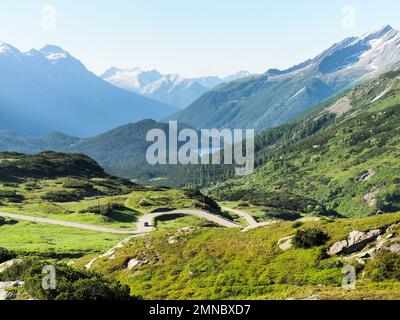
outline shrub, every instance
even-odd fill
[[[110,216],[113,212],[119,210],[123,210],[127,208],[122,204],[118,203],[111,203],[109,204],[92,206],[88,208],[81,211],[81,213],[89,213],[87,212],[93,213],[99,215],[106,216]]]
[[[14,259],[16,256],[16,254],[4,248],[1,248],[0,246],[0,263],[2,263],[9,260]]]
[[[329,238],[329,236],[322,231],[318,229],[312,228],[308,228],[310,229],[298,230],[297,231],[292,242],[295,247],[300,248],[311,248],[311,247],[324,245]]]
[[[85,181],[73,178],[66,178],[63,183],[63,187],[66,188],[79,189],[83,189],[92,188],[92,185],[89,183]]]
[[[53,191],[47,193],[41,197],[43,201],[44,200],[50,202],[68,202],[80,200],[81,197],[73,193],[60,191]]]
[[[0,227],[7,224],[8,225],[14,225],[18,223],[18,221],[14,220],[7,219],[7,220],[1,217],[0,218]]]
[[[31,260],[8,268],[5,273],[1,275],[0,279],[8,281],[17,279],[25,281],[25,289],[34,299],[49,300],[128,300],[133,298],[130,295],[130,290],[128,286],[120,284],[117,280],[111,279],[107,279],[96,273],[83,270],[77,270],[64,264],[53,264],[56,272],[56,289],[44,290],[42,285],[43,275],[43,267],[48,263],[41,261],[35,261]]]
[[[24,198],[22,195],[18,194],[14,191],[8,190],[0,190],[0,199],[2,199],[2,198],[11,202],[21,203],[24,199]]]
[[[42,203],[39,205],[39,209],[43,212],[49,214],[64,214],[71,213],[58,205],[52,203],[46,202],[44,203]]]
[[[387,251],[382,251],[377,253],[374,259],[368,263],[365,269],[365,276],[370,279],[376,282],[381,282],[387,280],[395,280],[400,281],[400,255],[393,252]]]
[[[377,206],[376,204],[377,210],[384,212],[396,212],[400,210],[400,186],[398,185],[392,185],[387,192],[379,194],[377,201]]]
[[[296,229],[302,226],[304,223],[300,221],[298,221],[294,223],[293,222],[292,227],[294,229]]]
[[[265,212],[265,216],[272,219],[275,219],[287,221],[294,221],[301,218],[301,216],[299,213],[291,211],[284,210],[280,210],[273,208],[265,208],[263,211]]]
[[[221,210],[220,209],[219,205],[211,198],[202,194],[199,190],[193,189],[186,189],[185,191],[184,189],[184,194],[189,198],[194,199],[198,201],[205,206],[217,211]]]

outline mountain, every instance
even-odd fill
[[[6,43],[0,43],[0,67],[2,71],[0,75],[0,128],[25,134],[38,135],[54,131],[63,132],[69,135],[78,136],[90,136],[130,122],[148,118],[160,119],[178,110],[170,106],[115,87],[88,71],[82,63],[60,47],[48,45],[39,51],[34,49],[24,53]]]
[[[45,135],[37,137],[32,137],[19,135],[14,132],[6,131],[2,131],[0,134],[0,152],[13,151],[11,152],[26,153],[31,154],[41,152],[47,150],[51,150],[55,151],[62,150],[66,148],[79,142],[82,139],[59,133],[52,133]]]
[[[181,77],[176,74],[163,75],[156,70],[148,71],[143,71],[139,68],[127,69],[120,69],[113,67],[105,72],[101,77],[112,84],[123,89],[137,93],[164,103],[178,107],[182,109],[186,107],[207,91],[216,86],[222,83],[246,77],[251,74],[246,71],[241,71],[223,78],[213,76],[196,78],[190,79]]]
[[[0,132],[0,152],[15,152],[27,154],[33,154],[49,150],[57,152],[72,153],[81,153],[94,159],[110,173],[116,174],[134,179],[150,180],[155,178],[159,181],[167,177],[173,177],[168,174],[172,169],[168,166],[152,166],[147,163],[146,158],[146,152],[148,148],[153,142],[146,142],[146,135],[152,129],[162,129],[167,135],[169,130],[168,124],[157,122],[150,119],[146,119],[135,123],[127,124],[90,138],[78,138],[59,133],[53,133],[37,137],[22,136],[15,133],[6,131]],[[182,124],[178,124],[178,129],[181,130],[189,127]]]
[[[336,44],[313,59],[308,60],[287,70],[270,69],[265,74],[252,76],[221,85],[206,93],[184,110],[167,118],[186,123],[197,128],[254,128],[259,132],[266,128],[277,126],[290,120],[302,112],[357,82],[382,72],[392,66],[400,60],[400,33],[389,26],[387,26],[379,30],[357,38],[353,37]]]
[[[363,216],[400,211],[400,139],[400,65],[389,72],[355,87],[307,111],[291,123],[267,130],[256,137],[256,159],[257,169],[250,177],[228,180],[221,174],[218,179],[220,183],[210,186],[207,193],[224,200],[237,200],[262,201],[269,206],[276,207],[277,199],[283,199],[282,203],[289,204],[294,197],[314,200],[344,216]],[[196,171],[196,175],[200,180],[200,175]],[[224,169],[233,171],[232,167]]]

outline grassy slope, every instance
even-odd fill
[[[41,224],[21,221],[17,223],[7,224],[0,226],[0,246],[14,251],[19,254],[25,255],[25,254],[42,256],[47,257],[56,257],[63,259],[78,257],[94,253],[104,252],[127,236],[121,235],[107,234],[53,225]]]
[[[399,282],[374,283],[364,279],[359,272],[357,290],[348,292],[341,287],[343,264],[336,258],[323,259],[321,253],[323,246],[310,249],[293,249],[283,252],[276,246],[278,239],[294,234],[296,230],[291,222],[282,222],[268,227],[244,233],[226,229],[202,228],[185,235],[179,235],[177,243],[169,244],[167,239],[177,234],[176,230],[159,231],[145,238],[135,239],[116,252],[116,259],[110,260],[106,258],[98,261],[95,265],[95,270],[107,275],[116,277],[131,287],[132,293],[141,295],[147,299],[226,299],[261,298],[284,299],[292,297],[301,299],[316,293],[321,298],[400,298]],[[330,235],[328,245],[345,238],[350,231],[355,230],[364,231],[389,225],[400,220],[400,213],[367,218],[327,220],[305,222],[301,228],[310,227],[320,228]],[[127,271],[126,266],[128,260],[133,258],[138,259],[147,259],[149,263]],[[396,230],[397,238],[400,230]]]
[[[400,88],[399,71],[395,71],[356,88],[348,93],[353,108],[346,114],[316,133],[295,142],[277,152],[249,178],[228,181],[209,188],[207,193],[222,199],[229,199],[239,190],[252,191],[278,191],[289,192],[314,199],[347,216],[358,216],[375,213],[379,210],[386,212],[400,210],[400,199],[399,195],[400,185],[400,147]],[[387,87],[391,88],[383,98],[373,102]],[[371,178],[363,180],[361,177],[369,171],[374,173]],[[369,195],[373,199],[369,205],[364,197]],[[279,149],[282,143],[280,139],[273,148]]]
[[[140,216],[161,208],[202,208],[209,211],[214,210],[202,195],[182,190],[163,188],[147,188],[116,178],[106,175],[98,165],[90,159],[82,156],[49,153],[32,156],[17,154],[0,154],[0,169],[3,174],[0,177],[0,211],[81,223],[118,229],[135,229],[135,223]],[[15,224],[0,225],[0,246],[21,253],[67,257],[76,255],[80,256],[105,251],[127,236],[101,233],[59,226],[31,223],[21,221]],[[203,220],[188,217],[184,217],[174,221],[160,221],[158,228],[175,228],[185,224],[201,226],[211,225]],[[121,209],[114,210],[106,216],[92,213],[93,208],[109,204],[122,204]],[[68,195],[72,199],[65,201],[57,200],[60,195]],[[54,196],[50,199],[43,199],[50,194]]]
[[[106,174],[102,168],[93,160],[85,156],[77,154],[66,154],[49,152],[36,155],[27,155],[12,153],[0,153],[0,210],[5,212],[18,213],[42,217],[50,217],[56,219],[100,225],[111,225],[122,228],[131,227],[141,214],[148,213],[161,208],[183,209],[188,208],[200,208],[210,211],[218,211],[217,205],[210,199],[195,191],[164,188],[148,188],[132,183],[127,180],[113,177]],[[105,216],[94,214],[93,208],[109,204],[120,204],[125,207]]]

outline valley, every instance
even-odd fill
[[[50,46],[24,53],[6,43],[0,43],[0,83],[8,83],[0,91],[0,161],[0,300],[158,300],[315,300],[400,299],[400,36],[397,30],[387,26],[376,31],[341,41],[314,58],[285,70],[271,69],[259,76],[241,72],[225,78],[211,77],[185,78],[156,71],[111,68],[99,77],[90,72],[82,63],[60,47]],[[149,130],[157,129],[165,134],[165,146],[173,156],[186,141],[176,143],[168,136],[172,129],[166,120],[178,120],[178,130],[187,129],[194,135],[207,128],[254,128],[257,134],[254,141],[254,172],[246,176],[235,175],[236,164],[181,165],[154,165],[145,158],[151,142],[145,140]],[[60,285],[55,290],[45,290],[42,286],[42,269],[47,266],[55,267]],[[224,150],[217,149],[212,152],[224,160]],[[244,145],[244,141],[234,141],[234,149]],[[33,114],[26,127],[22,125],[29,114]],[[13,84],[27,88],[18,91]]]

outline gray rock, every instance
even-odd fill
[[[145,259],[138,260],[136,259],[132,259],[128,262],[127,268],[128,270],[132,270],[135,267],[140,267],[140,266],[148,264],[151,261],[149,261]]]
[[[293,247],[292,240],[294,236],[290,236],[278,240],[278,244],[279,248],[283,251],[286,251],[292,248]]]
[[[20,281],[12,281],[8,282],[0,282],[0,301],[3,300],[11,300],[16,298],[16,294],[12,292],[7,291],[7,289],[15,288],[16,287],[20,287],[24,285],[24,282]]]
[[[330,247],[328,251],[329,255],[347,254],[351,254],[359,251],[363,249],[369,243],[376,240],[377,238],[382,232],[381,230],[372,230],[367,232],[353,231],[349,234],[346,240],[339,241],[334,244]]]
[[[400,254],[400,243],[394,243],[396,244],[392,244],[389,248],[390,251],[396,253]]]
[[[14,260],[10,260],[0,264],[0,273],[4,272],[6,269],[14,265],[19,264],[22,262],[23,262],[23,260],[17,259],[12,259]]]
[[[16,295],[14,293],[6,291],[7,290],[0,289],[0,301],[9,300],[15,299],[16,297]]]

